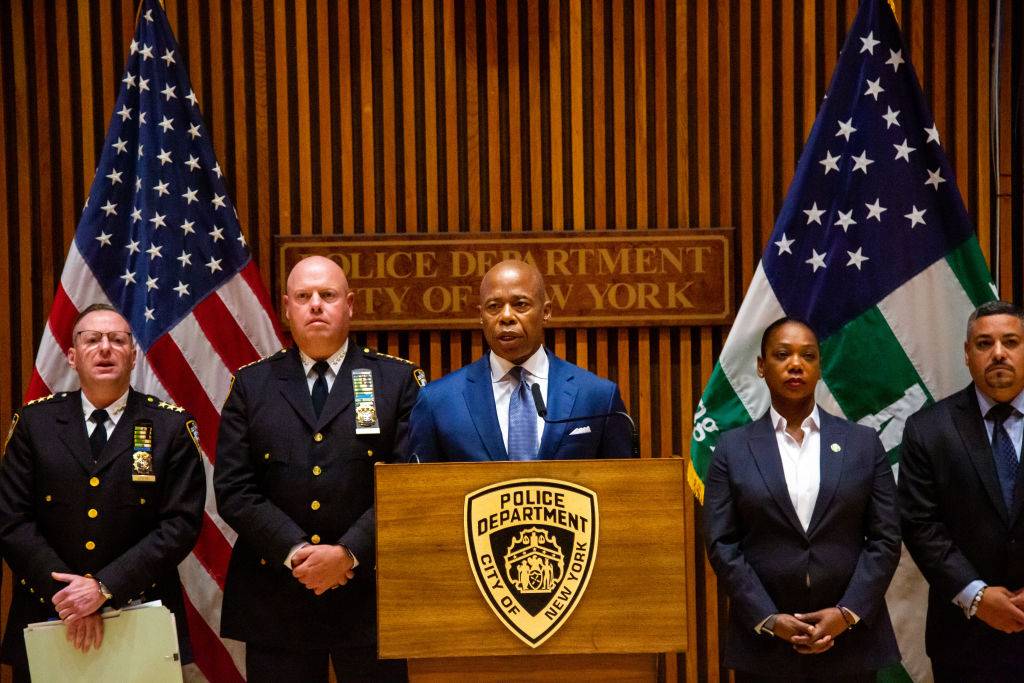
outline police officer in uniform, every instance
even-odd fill
[[[31,402],[15,414],[0,468],[0,543],[14,576],[13,597],[2,650],[3,661],[13,665],[15,681],[29,680],[22,630],[27,624],[59,617],[67,625],[67,639],[83,652],[102,646],[103,622],[99,614],[104,606],[121,607],[133,601],[159,600],[175,613],[183,661],[191,661],[182,593],[176,567],[194,547],[201,526],[206,488],[195,421],[182,409],[133,390],[128,384],[136,355],[129,324],[115,309],[103,303],[87,307],[77,318],[67,359],[79,378],[81,391],[64,392]]]
[[[404,663],[376,659],[375,551],[373,465],[406,457],[408,420],[425,375],[411,363],[355,346],[348,337],[354,298],[341,267],[318,255],[301,260],[290,272],[282,305],[296,346],[239,370],[221,416],[214,481],[219,513],[238,533],[228,570],[221,621],[221,635],[245,642],[248,681],[327,681],[329,657],[339,681],[404,679]]]

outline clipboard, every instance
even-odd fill
[[[29,624],[24,630],[24,635],[31,677],[34,683],[54,683],[67,681],[107,683],[114,681],[126,683],[182,683],[182,673],[174,615],[158,601],[120,610],[110,610],[102,614],[104,621],[104,633],[101,649],[82,653],[66,640],[66,626],[59,620]]]

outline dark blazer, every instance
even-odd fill
[[[894,477],[875,431],[833,416],[820,409],[820,489],[808,529],[805,533],[790,499],[774,429],[768,414],[754,422],[722,434],[707,476],[704,504],[705,536],[710,560],[731,601],[725,651],[725,666],[756,674],[827,677],[838,672],[849,674],[879,669],[901,659],[883,596],[899,561],[900,545]],[[838,638],[833,648],[819,655],[799,655],[788,642],[755,633],[755,626],[772,613],[806,613],[840,604],[861,617],[861,622]]]
[[[151,396],[130,390],[126,407],[97,462],[92,459],[79,391],[65,392],[27,405],[20,410],[0,470],[0,543],[15,576],[12,603],[3,645],[4,662],[24,663],[25,654],[22,630],[26,624],[57,617],[51,597],[67,584],[52,580],[50,573],[92,574],[113,593],[113,607],[123,606],[131,600],[160,600],[175,613],[183,655],[189,652],[184,606],[177,566],[193,548],[202,524],[206,485],[199,449],[189,432],[190,415]],[[133,482],[133,427],[140,422],[151,423],[154,482]]]
[[[320,418],[314,416],[310,392],[296,347],[240,369],[222,412],[214,479],[218,508],[222,518],[238,532],[227,573],[220,630],[224,637],[285,649],[375,646],[376,641],[374,493],[373,464],[392,461],[405,457],[409,416],[419,388],[415,365],[355,346],[351,341]],[[283,563],[291,548],[303,541],[342,544],[349,548],[360,562],[348,584],[317,596],[294,577]],[[372,372],[380,434],[356,435],[352,369],[365,368]]]
[[[490,372],[489,355],[485,355],[474,363],[429,384],[421,391],[412,414],[410,443],[412,456],[421,462],[509,460],[497,417]],[[628,458],[632,455],[630,429],[623,418],[612,417],[546,425],[541,437],[538,459]],[[624,411],[625,407],[615,384],[556,357],[548,351],[549,367],[547,400],[548,420]]]
[[[908,549],[930,585],[926,633],[926,650],[936,666],[952,665],[960,669],[995,662],[1024,668],[1024,633],[1005,634],[992,628],[976,618],[969,620],[951,600],[972,581],[980,578],[990,585],[1002,585],[1013,591],[1024,587],[1024,479],[1018,477],[1014,508],[1008,511],[1002,497],[995,463],[973,384],[967,388],[914,414],[905,425],[899,476],[899,495],[904,539]]]

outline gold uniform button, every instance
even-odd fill
[[[269,452],[263,454],[265,455],[263,456],[264,460],[269,460],[271,456]]]
[[[315,442],[322,442],[324,438],[323,434],[318,432],[313,437]]]
[[[100,483],[99,477],[90,477],[89,484],[92,487],[98,487]]]
[[[322,473],[322,469],[318,466],[315,466],[312,468],[312,472],[314,476],[318,476]]]
[[[316,510],[320,509],[321,503],[317,500],[313,500],[310,505],[311,509],[315,511]]]
[[[90,551],[95,549],[96,545],[93,541],[87,541],[85,544],[85,548]]]
[[[146,501],[145,498],[140,498],[139,503],[141,505],[145,505]]]
[[[265,566],[267,563],[267,561],[266,560],[261,558],[260,560],[260,564]]]
[[[25,579],[21,579],[20,581],[21,585],[26,585],[26,581]]]
[[[367,456],[372,458],[374,453],[372,449],[368,450],[367,451]]]
[[[45,604],[45,602],[44,598],[41,597],[39,600],[41,604]]]
[[[94,519],[99,516],[98,515],[98,510],[97,510],[93,508],[88,510],[87,514],[89,518]]]
[[[29,588],[29,590],[30,594],[34,594],[34,588]]]
[[[319,535],[315,534],[311,535],[311,540],[312,544],[319,544],[321,539]]]
[[[47,494],[45,497],[45,501],[47,502],[51,502],[52,500],[52,495]]]

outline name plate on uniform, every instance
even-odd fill
[[[729,323],[733,316],[733,229],[709,229],[462,233],[313,236],[276,236],[275,294],[284,294],[286,276],[296,261],[311,255],[324,255],[342,266],[355,293],[357,314],[352,320],[353,330],[431,329],[477,329],[480,325],[477,309],[479,282],[488,269],[503,259],[515,258],[534,264],[544,276],[553,311],[551,326],[575,327],[713,325]]]
[[[560,629],[575,609],[586,589],[596,558],[598,538],[598,518],[597,495],[591,490],[570,482],[550,479],[520,479],[505,481],[476,490],[466,496],[464,514],[467,552],[476,582],[489,607],[508,629],[530,647],[536,648]]]

